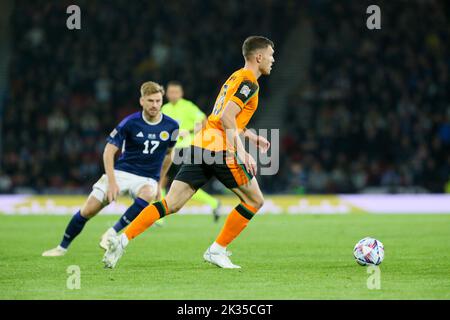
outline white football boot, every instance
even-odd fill
[[[102,235],[101,240],[99,244],[100,247],[106,251],[108,248],[108,246],[107,241],[110,236],[116,236],[117,234],[117,232],[111,227]]]
[[[59,245],[57,247],[46,251],[42,253],[42,256],[47,257],[52,257],[63,256],[66,254],[67,250]]]
[[[125,248],[128,243],[128,239],[127,239],[125,234],[121,234],[120,236],[116,235],[112,235],[108,237],[107,244],[107,249],[105,253],[102,261],[104,264],[105,268],[114,268],[121,257],[125,251]]]
[[[206,261],[210,263],[218,266],[222,268],[234,269],[241,268],[240,266],[233,264],[229,258],[230,255],[231,257],[231,252],[224,250],[211,251],[211,245],[206,251],[203,256],[205,260]]]
[[[157,227],[164,227],[166,224],[165,218],[161,218],[158,220],[154,222],[156,223],[152,224]]]

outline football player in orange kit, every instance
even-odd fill
[[[250,36],[243,42],[242,51],[245,61],[244,67],[233,73],[223,85],[210,115],[205,126],[195,135],[191,148],[190,162],[183,164],[165,198],[160,201],[146,207],[121,235],[112,235],[108,241],[108,249],[105,254],[103,260],[105,267],[113,268],[121,257],[129,241],[148,229],[154,222],[165,216],[179,211],[198,189],[214,176],[239,197],[241,201],[230,213],[219,235],[213,243],[204,254],[204,260],[223,268],[241,268],[232,263],[229,258],[230,254],[227,250],[227,246],[238,236],[257,212],[263,205],[264,199],[255,176],[257,169],[256,161],[244,148],[239,136],[241,132],[264,153],[271,146],[268,140],[246,129],[247,125],[257,108],[259,87],[257,80],[261,75],[269,75],[274,61],[274,45],[272,41],[264,37],[258,36]]]

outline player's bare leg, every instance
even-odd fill
[[[102,249],[107,250],[107,242],[109,237],[117,235],[117,234],[136,218],[136,217],[147,205],[155,200],[157,191],[154,185],[146,184],[141,187],[136,194],[136,198],[133,203],[120,218],[113,227],[109,228],[101,237],[99,245]]]
[[[165,176],[161,176],[160,180],[161,192],[161,198],[165,198],[166,194],[166,188],[168,184],[168,179],[167,175],[163,175]],[[163,218],[158,220],[157,220],[154,225],[158,227],[163,227],[165,224],[165,219]]]
[[[87,219],[90,219],[99,213],[107,204],[108,203],[103,203],[93,196],[91,196],[93,195],[89,196],[85,203],[83,205],[80,211],[81,216]]]
[[[123,253],[126,246],[128,245],[129,241],[145,231],[158,220],[170,214],[175,213],[181,209],[187,201],[191,198],[195,191],[189,184],[176,180],[174,180],[166,197],[162,200],[146,207],[126,229],[124,233],[119,236],[113,236],[108,239],[108,248],[104,256],[103,261],[106,268],[114,268]]]
[[[213,244],[208,248],[204,254],[204,259],[223,268],[240,268],[239,266],[235,265],[230,261],[229,256],[232,254],[227,251],[227,247],[242,231],[256,212],[263,206],[264,198],[258,184],[257,180],[253,177],[251,181],[247,184],[231,189],[241,200],[241,202],[228,216],[223,228]]]
[[[98,199],[91,195],[82,206],[81,210],[74,215],[66,229],[62,242],[56,247],[52,249],[46,251],[42,253],[42,256],[50,257],[61,256],[65,255],[67,251],[68,246],[75,237],[80,233],[83,228],[85,223],[103,209],[103,207],[106,205],[98,200]]]

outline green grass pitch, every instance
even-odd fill
[[[233,262],[242,266],[242,270],[224,270],[203,262],[202,254],[218,233],[223,223],[213,224],[211,216],[170,216],[163,228],[153,227],[131,243],[115,270],[104,269],[101,262],[103,252],[97,245],[100,236],[118,217],[100,215],[89,222],[80,236],[75,240],[66,256],[57,258],[43,258],[41,252],[57,245],[70,216],[0,216],[0,299],[450,299],[450,215],[262,215],[255,217],[244,232],[230,247]],[[386,255],[380,267],[380,290],[367,289],[368,272],[366,267],[357,266],[352,256],[354,243],[366,236],[374,237],[384,242]],[[66,284],[69,275],[66,269],[71,265],[78,265],[81,271],[81,289],[69,290]]]

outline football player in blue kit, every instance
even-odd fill
[[[178,123],[173,119],[161,113],[164,91],[163,87],[154,82],[146,82],[141,87],[140,104],[144,110],[130,115],[121,121],[108,137],[106,146],[103,155],[105,173],[94,185],[91,193],[81,209],[71,219],[66,229],[62,240],[57,247],[43,252],[43,256],[64,256],[70,244],[81,231],[88,220],[93,217],[111,202],[116,200],[119,194],[128,194],[134,199],[134,203],[130,206],[114,226],[106,231],[101,238],[100,245],[103,249],[107,250],[107,238],[111,235],[115,235],[124,228],[150,203],[160,198],[160,178],[166,174],[171,164],[173,148],[176,143],[179,127]],[[123,150],[121,155],[114,164],[114,157],[119,150]]]

